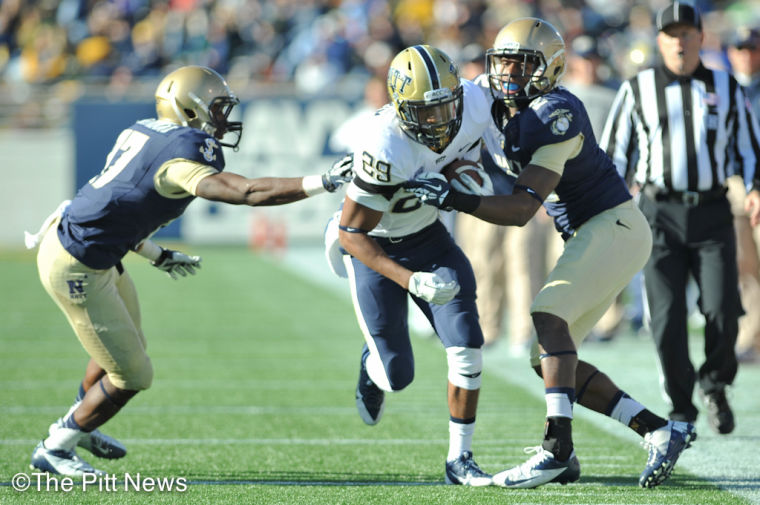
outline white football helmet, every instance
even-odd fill
[[[503,27],[497,35],[493,47],[486,52],[486,72],[488,76],[492,96],[498,100],[503,100],[509,107],[521,107],[537,97],[547,93],[555,87],[565,71],[565,44],[560,34],[551,24],[538,18],[527,17],[515,20]]]
[[[182,67],[168,74],[158,86],[155,95],[158,118],[199,129],[215,137],[222,146],[237,148],[242,134],[242,122],[229,122],[228,118],[234,107],[240,103],[222,76],[210,68],[192,65]],[[221,141],[226,133],[234,133],[234,141],[225,143]]]

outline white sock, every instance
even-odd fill
[[[447,457],[447,461],[452,461],[456,459],[464,452],[471,451],[472,440],[475,428],[475,422],[467,424],[458,423],[451,421],[449,423],[449,432],[450,438],[449,445],[449,449]]]
[[[44,445],[47,449],[60,450],[64,450],[68,451],[74,449],[81,438],[87,434],[85,432],[65,427],[60,427],[47,437],[44,441]]]
[[[64,420],[68,417],[72,415],[82,402],[79,400],[80,401],[75,401],[68,411],[61,419]]]
[[[646,408],[634,399],[627,396],[628,395],[623,395],[614,407],[610,415],[610,417],[618,421],[626,426],[630,424],[631,419]]]
[[[573,410],[572,403],[566,393],[546,393],[545,398],[547,409],[546,417],[564,417],[572,419],[573,417]]]

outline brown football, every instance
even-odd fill
[[[454,160],[439,171],[446,177],[447,181],[457,178],[464,172],[474,179],[478,184],[482,186],[484,181],[477,170],[473,169],[464,168],[458,171],[456,170],[462,167],[480,167],[476,162],[464,159],[457,160]]]

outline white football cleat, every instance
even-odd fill
[[[105,472],[94,468],[88,463],[79,457],[74,450],[67,450],[59,449],[55,450],[46,448],[43,441],[40,441],[32,453],[30,464],[30,469],[37,469],[45,472],[67,476],[76,477],[81,477],[85,474],[90,474],[105,475]]]
[[[99,458],[110,459],[118,459],[124,457],[127,452],[126,447],[119,441],[95,429],[91,432],[87,433],[78,441],[77,445],[83,448]],[[52,436],[55,431],[63,427],[63,419],[61,418],[49,426],[49,434]]]
[[[692,442],[697,436],[695,428],[691,423],[675,421],[670,420],[667,425],[646,434],[643,444],[649,451],[648,460],[639,480],[639,485],[644,488],[651,488],[659,485],[669,478],[678,459],[684,450],[690,447]]]
[[[528,453],[535,452],[536,454],[519,466],[500,472],[493,476],[493,481],[497,486],[512,488],[533,488],[551,482],[557,482],[564,485],[568,483],[577,481],[580,477],[580,464],[573,450],[567,461],[561,462],[556,460],[553,454],[539,446],[525,448],[524,452]]]

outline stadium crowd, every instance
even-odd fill
[[[654,60],[652,14],[665,3],[661,0],[465,0],[13,0],[4,0],[0,5],[0,74],[6,85],[43,85],[63,82],[106,83],[121,90],[136,79],[149,79],[153,87],[159,76],[182,64],[207,65],[228,77],[237,90],[252,84],[294,82],[300,92],[318,93],[334,88],[336,82],[357,77],[362,83],[371,73],[383,76],[390,60],[401,48],[424,41],[442,49],[459,62],[489,45],[498,29],[509,19],[534,15],[550,21],[564,34],[567,43],[584,34],[596,39],[604,80],[626,78]],[[706,19],[705,51],[709,60],[723,64],[722,37],[737,26],[760,18],[751,1],[701,0],[697,2]]]

